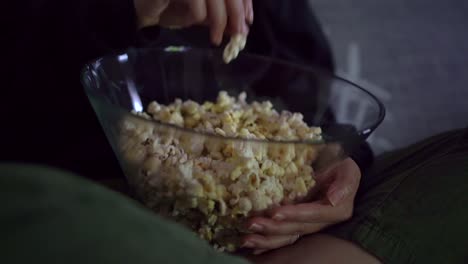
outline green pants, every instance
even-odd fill
[[[468,263],[468,129],[445,133],[404,149],[379,157],[373,167],[364,177],[355,202],[355,211],[352,219],[329,230],[329,233],[358,244],[370,253],[381,259],[385,263]]]
[[[105,188],[93,184],[68,173],[41,167],[0,164],[0,259],[1,263],[150,263],[246,263],[242,260],[214,252],[209,246],[190,232],[174,224],[164,221],[135,202]],[[329,229],[328,233],[354,242],[386,263],[468,263],[468,132],[460,130],[443,134],[399,151],[378,158],[373,168],[364,176],[356,199],[354,216],[351,220]]]
[[[158,264],[187,263],[194,264],[217,263],[236,264],[247,263],[243,260],[214,252],[208,244],[202,241],[189,231],[169,222],[164,221],[135,202],[119,194],[65,172],[42,167],[15,165],[0,165],[0,263],[8,264],[25,263],[29,264],[33,263],[88,264],[94,263],[105,264]]]

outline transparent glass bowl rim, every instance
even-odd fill
[[[114,104],[105,102],[101,100],[99,95],[95,95],[92,88],[85,83],[85,79],[88,75],[88,69],[100,64],[101,61],[109,59],[117,59],[119,56],[129,54],[130,52],[137,51],[167,53],[197,54],[202,55],[219,56],[220,61],[222,57],[220,50],[179,46],[178,47],[170,46],[165,48],[154,47],[148,48],[133,48],[123,52],[110,54],[93,60],[87,63],[82,70],[81,75],[82,83],[88,96],[91,96],[101,104],[105,104],[114,111],[121,113],[123,115],[130,115],[134,118],[138,119],[143,122],[152,124],[159,127],[177,131],[181,133],[186,133],[201,137],[210,138],[227,141],[232,141],[258,143],[269,144],[297,144],[320,145],[326,143],[339,143],[339,139],[327,138],[326,134],[322,140],[283,140],[261,139],[249,139],[236,137],[224,136],[213,133],[202,131],[196,131],[196,130],[158,121],[153,119],[149,120],[131,113],[129,110]],[[266,63],[280,65],[294,69],[305,74],[318,74],[326,78],[339,81],[349,85],[357,89],[371,97],[377,104],[379,109],[378,117],[373,125],[362,130],[365,132],[373,131],[381,124],[385,117],[385,108],[382,102],[374,95],[362,87],[353,82],[338,76],[334,73],[312,66],[307,66],[275,58],[244,52],[238,56],[247,59],[252,59],[256,62]]]

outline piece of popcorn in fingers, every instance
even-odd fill
[[[245,48],[247,39],[245,35],[239,34],[235,34],[237,35],[232,36],[230,41],[225,48],[223,54],[223,59],[226,64],[228,64],[238,56],[240,52],[241,51]]]

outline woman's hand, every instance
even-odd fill
[[[140,29],[148,26],[159,25],[165,27],[172,27],[183,28],[195,25],[207,25],[210,29],[212,42],[217,45],[221,44],[224,33],[248,35],[248,24],[252,24],[254,15],[252,3],[252,0],[134,0],[135,7]]]
[[[361,174],[359,167],[352,159],[348,158],[332,168],[316,177],[318,185],[324,195],[317,201],[301,204],[284,206],[273,209],[270,213],[271,218],[257,217],[250,219],[247,224],[247,228],[255,234],[248,234],[244,239],[243,247],[254,249],[254,254],[259,254],[266,251],[286,246],[293,243],[304,235],[315,233],[331,225],[347,220],[352,217],[354,199],[360,182]]]

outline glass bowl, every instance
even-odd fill
[[[225,64],[219,51],[194,49],[183,47],[169,47],[164,49],[135,49],[101,58],[87,65],[83,71],[82,80],[87,94],[110,143],[137,198],[151,209],[192,229],[219,249],[233,251],[238,247],[240,233],[245,232],[242,222],[253,215],[260,215],[275,206],[301,202],[314,197],[320,189],[314,179],[316,174],[345,158],[371,134],[384,118],[384,107],[372,94],[352,83],[316,68],[299,66],[294,64],[254,55],[244,54],[230,64]],[[321,136],[308,140],[293,139],[288,141],[276,140],[245,139],[192,130],[153,120],[150,116],[139,114],[153,101],[163,104],[170,104],[177,99],[192,100],[201,104],[206,101],[216,101],[219,91],[225,91],[234,96],[246,91],[248,102],[269,100],[277,111],[301,112],[307,125],[322,128]],[[270,126],[281,126],[273,121]]]

